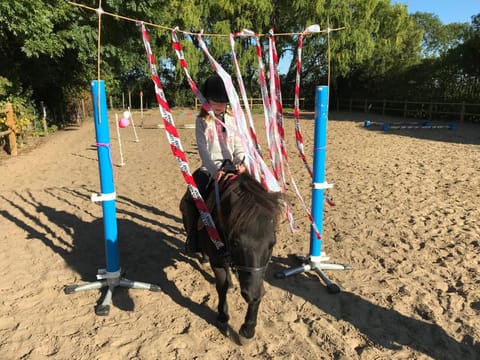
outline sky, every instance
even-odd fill
[[[391,3],[402,3],[408,5],[408,13],[423,12],[433,13],[438,16],[440,20],[444,25],[455,22],[464,22],[471,23],[471,17],[474,15],[480,14],[480,0],[391,0]],[[291,61],[291,57],[281,57],[279,65],[279,72],[283,74],[288,71],[288,67]]]
[[[408,5],[408,13],[423,12],[432,13],[438,16],[444,25],[455,22],[464,22],[471,23],[471,17],[480,13],[480,0],[392,0],[391,3],[402,3]]]

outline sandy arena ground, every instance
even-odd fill
[[[291,187],[288,193],[299,231],[292,233],[284,220],[278,231],[278,241],[266,278],[266,294],[260,308],[256,339],[247,346],[238,345],[236,333],[226,339],[215,326],[216,294],[210,269],[182,252],[185,237],[177,204],[186,189],[163,129],[140,128],[141,114],[134,113],[138,143],[132,127],[120,129],[125,166],[114,166],[120,261],[128,279],[158,284],[163,292],[116,288],[109,316],[96,316],[93,309],[101,297],[101,291],[95,290],[66,295],[63,291],[65,285],[95,281],[98,269],[105,266],[102,207],[90,201],[91,194],[100,191],[93,119],[58,132],[34,147],[24,146],[17,157],[0,156],[0,300],[0,359],[331,359],[480,359],[480,127],[461,123],[455,132],[447,129],[381,131],[363,128],[363,120],[384,121],[368,114],[329,114],[326,178],[335,187],[328,192],[337,205],[325,208],[323,226],[323,249],[333,262],[352,265],[352,271],[325,271],[343,290],[338,295],[329,294],[315,272],[305,272],[280,281],[274,273],[298,265],[292,254],[309,255],[309,221]],[[295,148],[292,116],[285,118],[286,136],[292,172],[305,200],[310,203],[311,182]],[[192,110],[176,111],[175,120],[192,169],[198,165],[193,129],[186,125],[195,123]],[[237,290],[229,296],[232,328],[238,332],[247,307]],[[311,162],[314,127],[313,114],[308,114],[301,122],[306,152]],[[109,113],[112,157],[114,164],[121,163],[113,112]],[[155,125],[161,122],[157,109],[144,114],[144,125]],[[260,134],[264,116],[256,116],[257,129]]]

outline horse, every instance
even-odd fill
[[[264,186],[248,173],[237,174],[218,181],[215,191],[211,191],[206,201],[224,246],[219,251],[210,239],[205,227],[201,227],[198,232],[198,243],[200,251],[205,254],[209,261],[215,277],[215,284],[218,295],[218,313],[217,317],[218,327],[226,336],[230,336],[228,323],[229,317],[227,299],[227,292],[233,288],[230,269],[234,272],[238,279],[240,285],[241,295],[248,305],[245,319],[238,333],[241,344],[245,344],[254,337],[260,303],[265,292],[263,282],[276,240],[275,234],[281,211],[281,193],[267,191]]]

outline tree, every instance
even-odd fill
[[[422,58],[431,57],[437,57],[449,50],[461,44],[470,36],[471,30],[471,26],[467,23],[454,23],[443,25],[438,16],[430,13],[420,12],[416,12],[413,16],[418,25],[418,27],[423,33],[423,37],[421,51]]]
[[[94,37],[94,30],[86,19],[82,18],[79,12],[63,1],[18,1],[2,2],[0,6],[0,17],[14,20],[0,23],[0,75],[8,79],[13,84],[9,92],[15,96],[27,98],[31,96],[37,101],[44,100],[54,116],[60,118],[70,104],[67,94],[84,82],[90,73],[91,58],[89,49],[93,48],[88,40]]]

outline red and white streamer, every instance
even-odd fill
[[[215,226],[215,224],[201,195],[190,171],[185,152],[184,151],[174,122],[172,114],[164,93],[157,70],[154,56],[151,49],[148,33],[142,22],[142,37],[149,62],[153,81],[155,86],[155,93],[164,124],[166,133],[172,152],[176,159],[189,190],[194,200],[196,206],[199,211],[201,220],[205,225],[209,236],[217,249],[222,249],[224,245]]]
[[[276,112],[275,116],[277,133],[277,140],[276,145],[280,152],[281,157],[279,162],[280,166],[280,170],[283,178],[282,184],[286,183],[284,172],[284,168],[286,168],[290,177],[290,181],[294,188],[297,197],[300,201],[311,223],[313,231],[318,239],[321,239],[321,235],[316,225],[310,210],[307,206],[297,186],[288,164],[288,156],[286,150],[283,121],[283,107],[281,97],[280,80],[278,72],[278,56],[276,50],[273,30],[271,30],[269,34],[270,79],[271,99],[272,106]]]
[[[239,65],[236,54],[235,49],[235,36],[249,36],[254,33],[247,30],[243,30],[242,32],[234,35],[230,33],[230,43],[232,51],[234,65],[236,70],[237,80],[241,94],[245,110],[249,123],[249,129],[251,138],[256,149],[259,154],[263,158],[261,151],[261,148],[258,142],[258,138],[256,133],[252,115],[249,104],[248,99]]]
[[[176,33],[178,29],[172,30],[172,43],[178,57],[181,65],[184,70],[192,90],[203,106],[213,118],[238,136],[242,140],[246,153],[246,165],[254,176],[263,183],[266,188],[271,191],[280,191],[280,188],[275,178],[271,173],[253,144],[247,130],[244,116],[239,103],[238,97],[235,91],[230,77],[226,72],[209,54],[205,44],[201,38],[201,33],[199,36],[199,43],[203,50],[207,55],[215,70],[224,82],[237,126],[238,130],[231,128],[216,118],[208,102],[200,92],[189,74],[183,54],[182,48]]]
[[[213,68],[220,77],[224,83],[227,94],[231,107],[233,115],[238,131],[239,138],[241,139],[244,149],[246,157],[245,161],[246,165],[250,172],[252,174],[260,181],[262,177],[261,172],[257,164],[260,164],[260,158],[249,135],[243,111],[232,81],[231,77],[211,55],[202,37],[202,33],[197,35],[198,44],[210,62]]]
[[[271,161],[272,165],[273,173],[276,179],[279,180],[279,175],[276,169],[276,153],[273,139],[275,135],[274,130],[274,122],[270,121],[272,116],[272,109],[268,92],[264,65],[262,55],[262,50],[260,41],[259,36],[255,34],[256,48],[256,52],[258,64],[258,73],[264,111],[266,133],[269,157]]]
[[[303,40],[306,34],[312,33],[316,33],[320,32],[320,25],[315,24],[306,28],[301,34],[299,38],[298,44],[298,48],[297,52],[298,56],[296,64],[296,78],[295,89],[294,112],[295,134],[296,141],[296,145],[300,156],[311,178],[313,178],[313,172],[306,158],[304,150],[303,139],[301,131],[300,122],[299,102],[300,98],[300,88],[301,66]]]
[[[269,70],[270,92],[270,104],[271,108],[270,119],[270,126],[273,130],[274,150],[274,154],[278,155],[278,161],[275,161],[274,166],[276,166],[276,172],[278,175],[285,194],[287,190],[286,184],[285,169],[284,162],[288,167],[288,159],[285,146],[285,140],[283,122],[283,108],[281,98],[281,90],[278,72],[278,57],[275,46],[273,28],[269,33],[268,39],[269,47]],[[294,221],[293,215],[289,205],[286,201],[286,213],[291,229],[293,232],[297,231]]]

